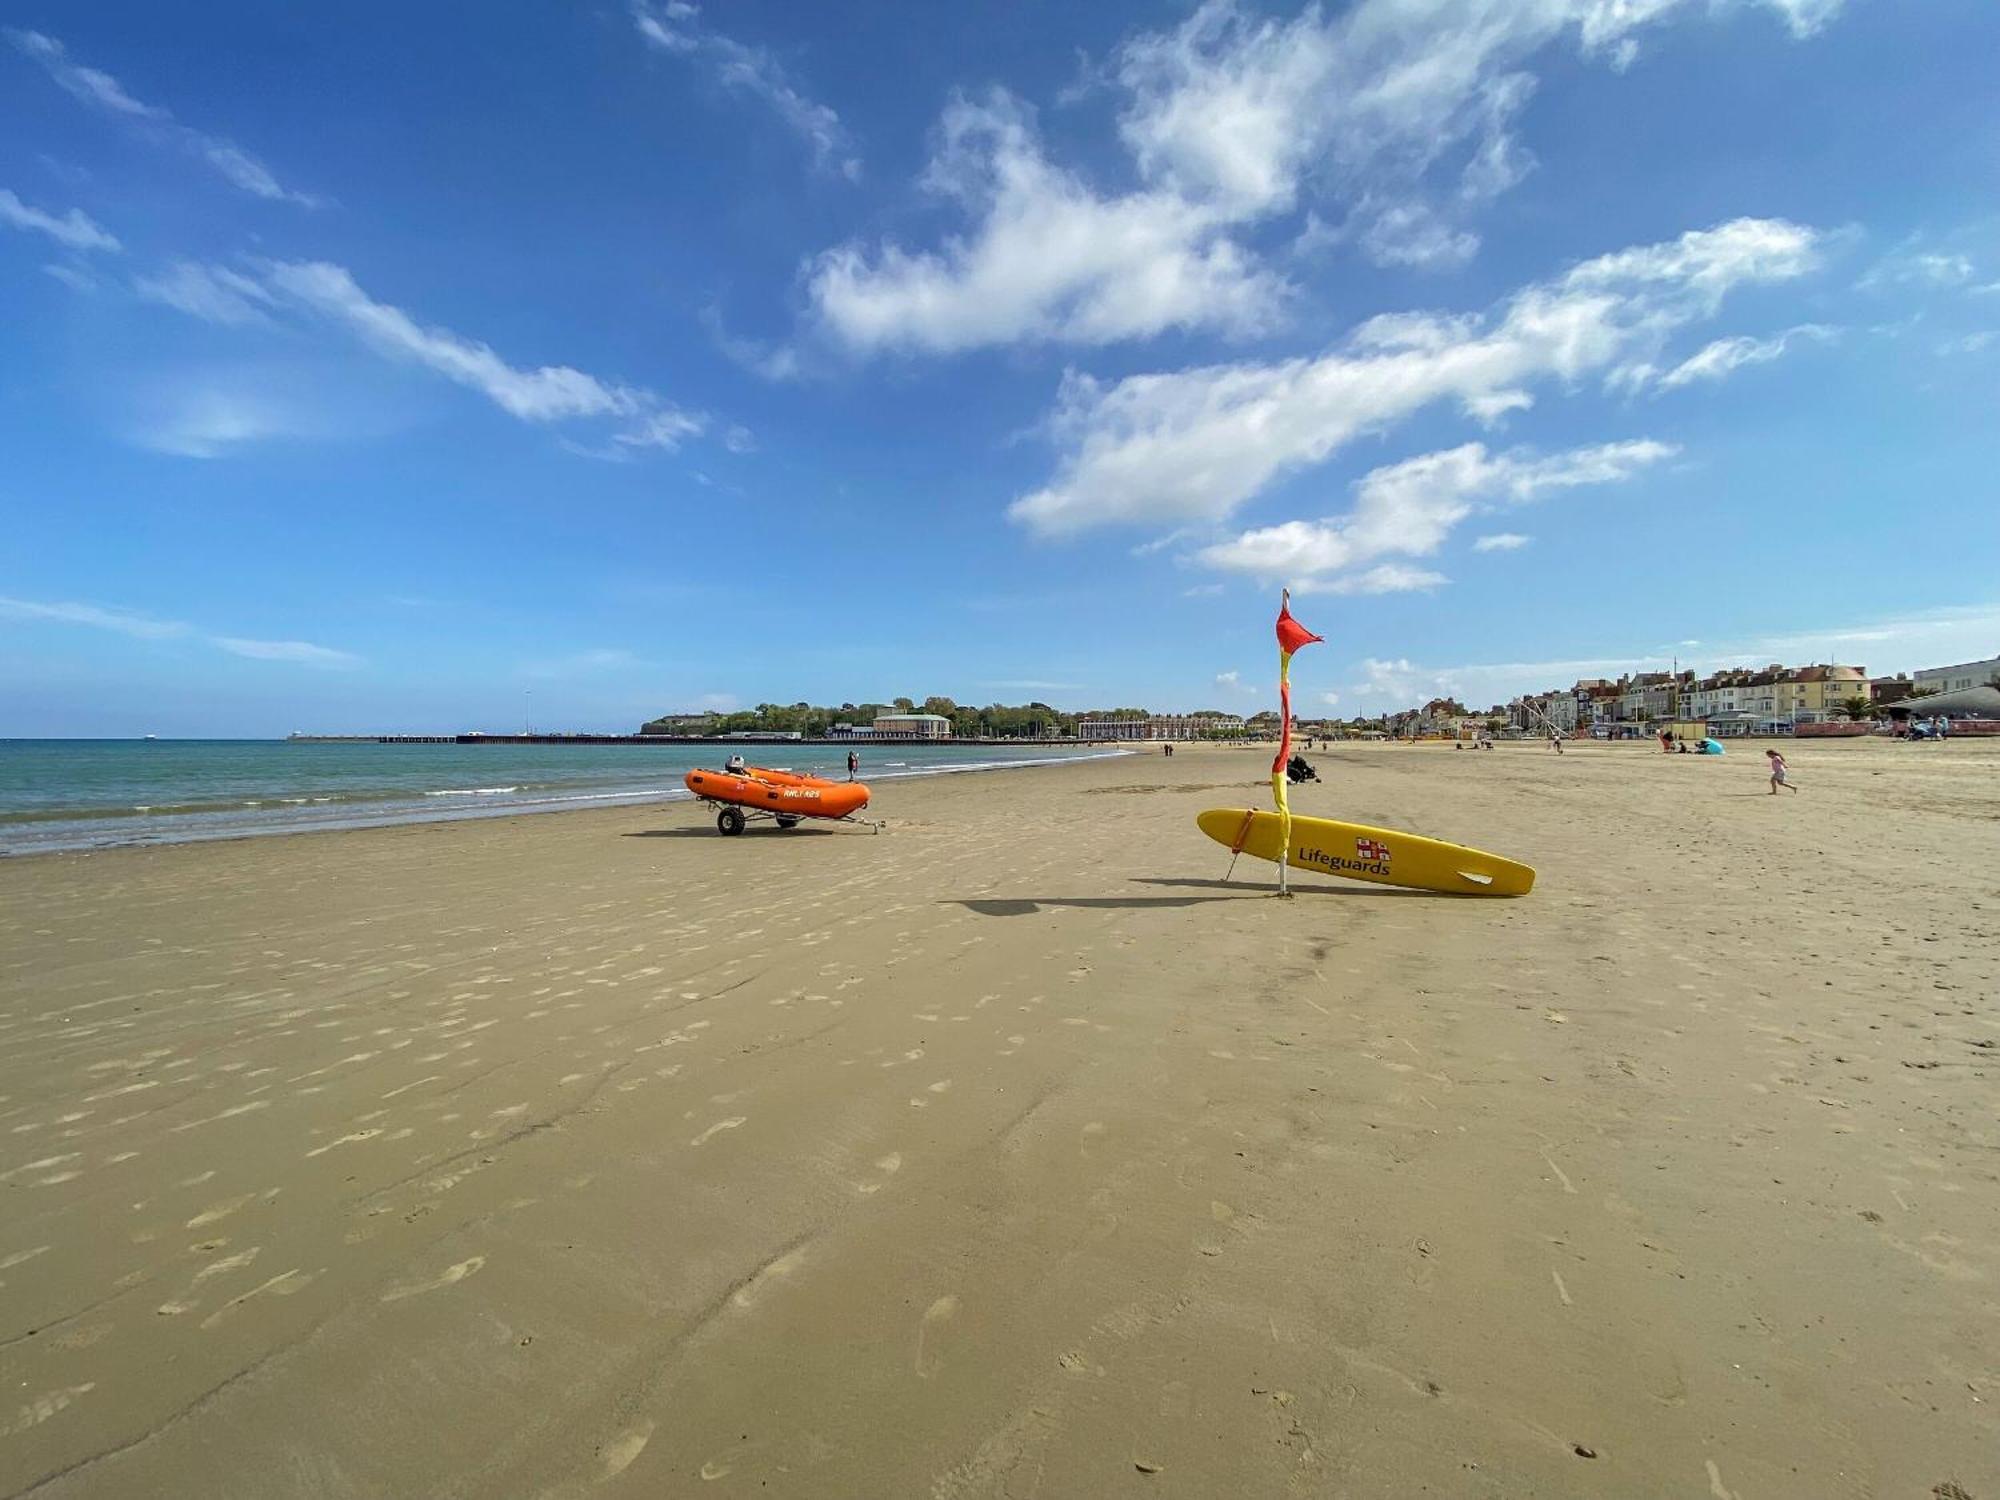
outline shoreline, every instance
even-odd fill
[[[232,808],[242,811],[340,803],[340,812],[322,819],[269,825],[192,828],[119,837],[84,838],[33,848],[0,848],[0,862],[54,855],[335,832],[689,802],[697,799],[684,786],[638,791],[579,792],[494,805],[427,806],[410,802],[408,792],[395,791],[338,797],[285,797],[204,805],[202,811],[156,808],[49,810],[0,821],[0,828],[72,822],[89,825],[114,825],[118,819],[137,819],[163,810],[166,816],[229,817]],[[1123,748],[1097,748],[1071,755],[927,765],[872,773],[862,779],[870,784],[956,774],[970,774],[1085,762],[1136,753]],[[416,795],[431,798],[483,795],[517,788],[427,790]],[[358,810],[364,803],[394,801],[399,807],[372,817]]]

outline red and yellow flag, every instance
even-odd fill
[[[1290,756],[1292,714],[1290,705],[1289,672],[1292,655],[1306,645],[1323,641],[1323,637],[1307,630],[1289,612],[1289,593],[1287,589],[1282,595],[1280,611],[1276,623],[1276,635],[1280,653],[1280,679],[1281,732],[1279,748],[1272,767],[1272,782],[1274,801],[1281,820],[1282,844],[1278,861],[1280,893],[1285,893],[1287,888],[1286,870],[1291,841],[1291,816],[1289,808],[1287,766]]]

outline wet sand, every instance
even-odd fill
[[[1353,747],[1322,755],[1294,807],[1467,841],[1538,865],[1539,888],[1522,901],[1448,900],[1299,875],[1287,904],[1192,827],[1199,808],[1262,803],[1260,755],[1223,749],[883,786],[888,833],[813,829],[721,839],[693,807],[638,808],[0,863],[0,1496],[1115,1496],[2000,1497],[2000,943],[2000,745],[1839,743],[1792,749],[1800,795],[1769,798],[1754,748],[1713,760],[1627,747]]]

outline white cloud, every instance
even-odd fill
[[[361,665],[362,658],[348,652],[297,640],[262,640],[233,637],[210,637],[210,643],[231,654],[250,659],[291,663],[334,669],[348,669]]]
[[[836,111],[806,96],[792,83],[781,64],[764,49],[748,46],[701,25],[698,7],[681,0],[658,6],[634,0],[632,12],[637,30],[649,44],[667,53],[706,61],[724,86],[760,100],[812,148],[816,166],[852,179],[858,178],[862,166]]]
[[[1362,571],[1329,578],[1301,577],[1294,582],[1293,590],[1300,595],[1321,594],[1371,596],[1402,592],[1427,592],[1448,582],[1447,576],[1436,571],[1386,562]]]
[[[323,262],[267,264],[263,269],[266,285],[282,295],[349,328],[368,345],[388,357],[414,363],[484,395],[503,410],[525,422],[548,423],[581,418],[612,418],[625,423],[612,440],[622,446],[674,448],[706,427],[706,416],[684,410],[644,389],[604,381],[568,366],[512,367],[487,345],[441,328],[421,326],[400,308],[372,299],[343,267]]]
[[[1452,270],[1467,264],[1476,254],[1481,243],[1477,234],[1453,228],[1423,204],[1407,203],[1389,207],[1376,214],[1360,235],[1359,242],[1370,260],[1379,266],[1432,270]]]
[[[1214,688],[1227,693],[1239,693],[1254,696],[1261,691],[1256,684],[1243,682],[1241,673],[1236,670],[1229,670],[1215,674],[1213,681]]]
[[[99,279],[77,266],[63,263],[49,263],[42,267],[43,271],[72,290],[81,294],[94,294],[100,287]]]
[[[1574,26],[1587,53],[1601,51],[1682,4],[1678,0],[1534,0],[1500,7],[1478,0],[1364,0],[1331,17],[1314,5],[1290,21],[1253,17],[1232,0],[1209,0],[1177,29],[1130,38],[1116,55],[1116,78],[1130,98],[1119,128],[1142,178],[1244,223],[1288,211],[1314,186],[1350,205],[1341,233],[1377,263],[1438,268],[1461,264],[1477,250],[1478,238],[1453,220],[1467,209],[1507,191],[1532,170],[1533,161],[1511,132],[1535,87],[1526,62]]]
[[[1065,377],[1051,427],[1061,452],[1054,479],[1009,507],[1012,518],[1043,534],[1062,535],[1112,523],[1168,526],[1222,519],[1288,472],[1321,462],[1360,435],[1384,430],[1438,400],[1470,403],[1538,381],[1570,381],[1656,348],[1672,330],[1710,313],[1732,286],[1796,278],[1815,264],[1815,232],[1784,221],[1744,219],[1582,263],[1555,280],[1523,288],[1487,318],[1408,313],[1369,320],[1329,354],[1270,363],[1236,363],[1128,377],[1110,385],[1073,373]]]
[[[890,243],[872,257],[852,244],[823,253],[810,267],[807,292],[822,323],[844,343],[862,351],[901,349],[949,352],[999,344],[1056,340],[1098,345],[1178,327],[1249,333],[1270,326],[1287,288],[1223,235],[1217,215],[1171,192],[1155,191],[1108,199],[1095,194],[1079,177],[1048,162],[1026,109],[999,89],[979,101],[957,98],[945,113],[942,144],[928,171],[926,185],[966,204],[980,219],[970,237],[949,240],[941,252],[908,252]]]
[[[1319,698],[1321,702],[1330,707],[1337,707],[1341,700],[1341,695],[1334,691],[1320,693]]]
[[[282,398],[270,394],[200,384],[161,390],[151,396],[146,413],[128,435],[140,447],[176,456],[201,459],[215,458],[244,445],[279,437],[310,435],[315,427]]]
[[[274,303],[271,293],[253,279],[228,268],[182,260],[156,276],[135,278],[134,287],[140,296],[204,320],[228,326],[269,324],[267,309]]]
[[[122,248],[118,240],[79,209],[72,208],[65,214],[58,216],[26,204],[10,190],[0,188],[0,222],[12,227],[43,233],[70,250],[117,252]]]
[[[190,628],[181,622],[159,620],[126,609],[71,602],[40,602],[0,596],[0,619],[74,624],[112,631],[141,639],[163,639],[187,634]]]
[[[59,40],[32,30],[6,29],[5,36],[20,51],[41,65],[55,83],[84,104],[125,120],[150,135],[171,141],[200,159],[236,187],[260,198],[316,207],[317,198],[285,188],[263,163],[232,143],[180,123],[167,109],[137,101],[110,75],[72,61]]]
[[[1972,257],[1961,251],[1937,246],[1927,234],[1917,233],[1907,237],[1879,259],[1855,284],[1858,290],[1871,291],[1911,287],[1936,291],[1964,288],[1976,292],[1982,288],[1966,286],[1980,270]]]
[[[1433,588],[1447,581],[1442,574],[1397,563],[1380,563],[1363,571],[1351,571],[1386,556],[1422,557],[1434,553],[1460,521],[1497,503],[1526,503],[1552,490],[1621,481],[1675,453],[1675,448],[1648,439],[1576,449],[1540,458],[1523,453],[1491,454],[1478,442],[1420,456],[1371,471],[1355,484],[1356,504],[1346,516],[1315,521],[1296,520],[1252,530],[1200,550],[1197,560],[1213,568],[1288,583],[1303,592],[1375,594]]]
[[[1002,90],[950,104],[923,185],[964,208],[968,224],[934,248],[838,246],[807,265],[808,295],[823,328],[852,349],[946,352],[1019,342],[1105,343],[1191,328],[1242,336],[1269,328],[1291,289],[1241,241],[1250,228],[1306,210],[1293,250],[1348,244],[1381,265],[1443,270],[1464,264],[1480,244],[1465,218],[1521,181],[1535,165],[1513,130],[1536,89],[1530,62],[1572,35],[1585,54],[1630,62],[1639,30],[1674,15],[1716,6],[1682,0],[1361,0],[1331,16],[1314,4],[1289,21],[1255,17],[1233,0],[1207,0],[1177,27],[1129,36],[1102,71],[1121,102],[1117,124],[1135,185],[1110,191],[1049,158],[1027,108]],[[1779,10],[1802,36],[1833,16],[1838,0],[1733,0]],[[662,26],[658,44],[688,50],[689,33]]]
[[[698,413],[689,413],[670,405],[665,405],[643,413],[633,424],[613,435],[614,444],[635,448],[655,447],[674,451],[688,438],[700,434],[706,426],[706,417]],[[637,399],[644,401],[654,399],[642,393]]]
[[[1908,264],[1908,272],[1912,277],[1938,285],[1958,285],[1969,279],[1973,273],[1972,263],[1965,255],[1928,253],[1912,256]]]
[[[124,608],[71,602],[40,602],[0,596],[0,620],[69,624],[110,631],[139,639],[162,640],[193,635],[193,627],[183,622],[157,619]],[[242,657],[348,669],[360,665],[363,659],[351,653],[300,641],[288,640],[272,641],[213,635],[203,637],[207,644]]]
[[[712,303],[700,309],[699,317],[716,348],[735,364],[766,380],[780,382],[796,379],[802,373],[798,351],[790,346],[765,343],[731,333],[724,321],[720,309]]]
[[[1832,20],[1843,7],[1844,0],[1764,0],[1785,18],[1794,34],[1801,37],[1810,35]]]
[[[1768,339],[1737,336],[1712,341],[1692,356],[1658,378],[1658,390],[1668,390],[1699,381],[1719,381],[1742,366],[1769,362],[1781,357],[1792,343],[1799,340],[1826,342],[1835,337],[1837,330],[1821,325],[1805,324]]]
[[[1528,545],[1532,541],[1531,537],[1523,534],[1503,532],[1479,536],[1473,543],[1473,551],[1481,553],[1517,550]]]
[[[1503,390],[1467,397],[1462,403],[1470,416],[1487,428],[1503,426],[1505,417],[1511,412],[1532,409],[1535,398],[1527,392],[1518,390]]]

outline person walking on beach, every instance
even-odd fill
[[[847,756],[847,764],[848,780],[854,781],[858,773],[859,759],[857,751],[850,749]]]
[[[1781,753],[1776,748],[1766,750],[1770,771],[1770,794],[1776,796],[1780,785],[1796,793],[1797,788],[1789,780],[1787,763]]]

